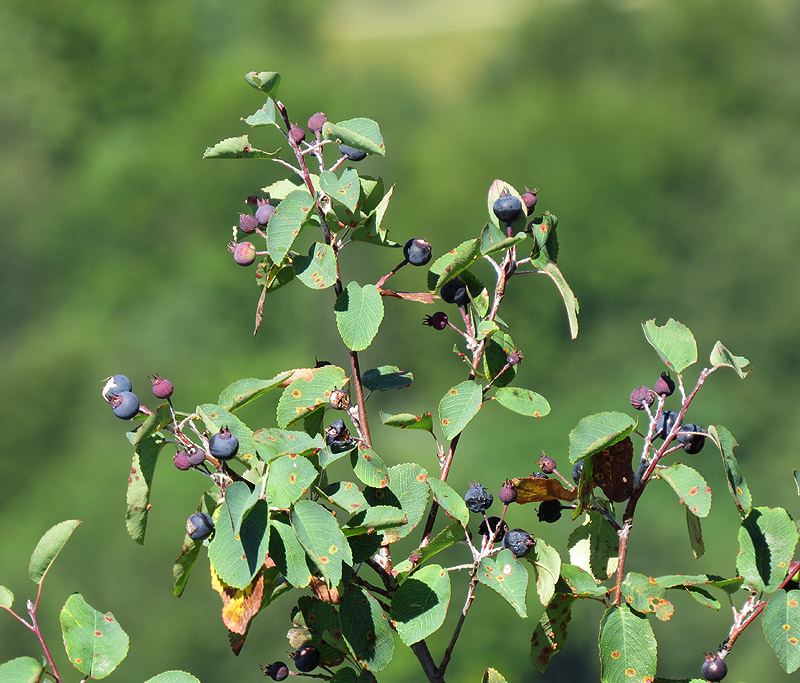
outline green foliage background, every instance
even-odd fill
[[[798,382],[800,159],[799,5],[791,0],[617,0],[458,2],[351,0],[277,2],[160,0],[8,0],[0,5],[0,190],[3,266],[0,272],[0,366],[3,472],[0,482],[0,581],[15,592],[19,608],[35,588],[26,579],[27,559],[39,536],[57,520],[84,520],[48,578],[40,618],[54,650],[60,651],[57,613],[70,591],[80,591],[97,610],[112,610],[131,637],[131,651],[115,678],[134,681],[171,668],[184,668],[205,681],[263,679],[257,665],[285,656],[288,603],[256,621],[240,658],[230,654],[204,559],[182,599],[172,598],[170,568],[204,482],[160,463],[146,545],[137,547],[124,532],[124,496],[130,452],[123,430],[99,396],[103,376],[126,372],[143,398],[154,370],[173,380],[182,409],[213,399],[232,379],[311,364],[315,356],[342,364],[347,360],[330,315],[330,298],[296,286],[274,294],[259,337],[251,335],[257,292],[250,272],[235,266],[224,247],[244,198],[283,174],[270,162],[201,162],[202,150],[223,137],[248,132],[240,121],[261,103],[241,77],[250,69],[275,69],[283,75],[281,97],[299,122],[321,108],[334,120],[364,115],[380,122],[389,155],[362,165],[398,184],[386,224],[397,241],[425,235],[437,254],[481,230],[487,189],[494,177],[541,188],[540,205],[558,214],[562,269],[581,302],[581,334],[571,343],[556,289],[543,281],[515,279],[504,314],[525,354],[518,383],[545,394],[554,408],[550,417],[532,422],[489,406],[465,432],[450,482],[459,489],[476,476],[493,489],[507,476],[528,475],[543,448],[567,471],[567,433],[586,413],[627,409],[630,389],[653,382],[662,368],[639,330],[643,319],[675,317],[695,331],[704,359],[717,337],[757,369],[743,384],[731,373],[715,375],[691,412],[692,421],[728,425],[742,446],[737,451],[757,504],[781,505],[800,517],[791,469],[796,466],[794,393]],[[375,398],[389,411],[433,410],[446,389],[464,378],[450,338],[419,326],[424,307],[390,300],[380,337],[362,357],[362,368],[390,362],[415,373],[413,389]],[[541,679],[528,664],[529,637],[539,613],[522,622],[496,596],[481,590],[447,677],[477,682],[483,666],[495,666],[516,682]],[[632,537],[629,569],[662,574],[700,569],[691,558],[680,507],[666,486],[652,487]],[[672,622],[654,624],[660,644],[660,676],[698,675],[703,652],[715,649],[729,631],[730,610],[712,613],[679,598]],[[717,494],[706,528],[705,570],[731,576],[735,569],[737,515],[726,495],[718,456],[708,447],[694,460]],[[601,607],[579,606],[566,650],[552,662],[551,680],[596,680],[599,667],[595,642]],[[741,638],[728,662],[735,679],[779,680],[778,664],[755,626]],[[375,423],[376,448],[390,464],[409,458],[435,471],[427,435],[392,431]],[[354,279],[372,282],[399,261],[393,251],[348,249],[345,265]],[[0,661],[38,653],[34,637],[0,614]],[[510,518],[563,551],[570,522],[542,526],[531,509],[518,508]],[[381,681],[419,680],[416,660],[401,648]],[[255,404],[247,416],[254,427],[274,424],[269,402]],[[399,273],[397,288],[423,288],[423,272]],[[280,140],[269,130],[258,141],[273,150]],[[454,588],[451,613],[461,608],[463,593]],[[436,635],[431,648],[439,653],[446,641]]]

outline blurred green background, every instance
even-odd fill
[[[173,469],[168,453],[159,466],[145,548],[130,542],[123,525],[130,452],[124,430],[99,397],[102,377],[126,372],[143,398],[149,394],[147,375],[157,371],[176,383],[175,403],[183,410],[211,400],[232,380],[310,364],[317,357],[347,363],[330,316],[331,298],[295,285],[272,296],[259,337],[251,336],[257,292],[250,272],[234,265],[225,247],[243,199],[284,174],[269,161],[202,162],[205,146],[249,131],[241,121],[264,102],[242,79],[248,70],[277,69],[283,77],[280,95],[294,121],[323,109],[333,121],[365,115],[380,122],[388,153],[358,167],[397,185],[386,223],[396,241],[427,236],[437,254],[478,233],[486,220],[485,194],[493,178],[540,188],[540,207],[558,214],[562,270],[581,302],[580,336],[572,343],[556,288],[540,278],[514,280],[503,315],[525,356],[518,383],[543,393],[554,407],[549,417],[533,422],[489,405],[466,431],[450,481],[458,489],[476,477],[495,490],[506,476],[528,475],[543,448],[568,472],[567,433],[584,414],[629,408],[630,389],[654,382],[663,367],[640,333],[642,319],[676,317],[695,331],[702,364],[717,338],[756,367],[744,383],[731,372],[715,374],[690,412],[691,421],[728,425],[741,445],[737,452],[758,505],[783,505],[797,518],[800,508],[793,479],[798,363],[800,168],[800,5],[792,0],[419,1],[353,0],[274,2],[203,0],[8,0],[0,5],[0,198],[2,222],[0,413],[3,417],[0,582],[14,591],[18,609],[35,593],[26,571],[29,554],[43,531],[64,518],[84,520],[46,582],[40,618],[63,675],[74,680],[61,648],[57,613],[70,591],[80,591],[96,609],[113,611],[131,638],[130,654],[113,679],[138,682],[169,668],[189,670],[205,682],[263,680],[257,665],[285,657],[289,597],[255,621],[240,658],[231,655],[203,556],[182,599],[172,597],[171,566],[205,480]],[[479,681],[483,666],[496,666],[512,681],[598,680],[598,604],[576,609],[566,649],[543,677],[528,664],[529,638],[540,610],[532,594],[525,622],[497,597],[482,589],[455,653],[447,680]],[[735,573],[737,522],[716,453],[709,447],[693,460],[717,494],[705,526],[707,557],[692,560],[680,506],[665,485],[648,489],[632,539],[628,568],[646,573]],[[419,326],[427,307],[387,300],[387,316],[375,344],[362,355],[362,369],[391,362],[416,374],[412,389],[373,398],[371,411],[435,411],[439,398],[465,375],[448,336]],[[678,596],[672,622],[653,624],[660,644],[659,675],[678,678],[698,675],[703,652],[717,648],[730,627],[730,609],[713,612]],[[745,632],[728,661],[731,680],[780,680],[781,669],[756,625]],[[375,419],[375,446],[390,464],[410,459],[436,471],[429,437],[382,428]],[[372,282],[398,262],[397,253],[364,247],[345,251],[345,276]],[[34,636],[0,613],[0,660],[39,653]],[[511,526],[525,526],[563,552],[572,523],[539,524],[532,508],[512,509]],[[422,680],[417,664],[398,640],[397,655],[380,681]],[[253,427],[274,426],[274,398],[252,405],[245,417]],[[397,275],[397,288],[422,289],[425,276],[418,270]],[[274,150],[282,141],[273,129],[251,135],[254,144]],[[454,582],[451,618],[463,605],[465,576]],[[430,647],[440,654],[449,635],[435,635]]]

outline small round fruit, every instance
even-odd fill
[[[676,436],[676,438],[686,452],[690,454],[698,454],[704,445],[706,437],[704,436],[705,430],[701,427],[692,423],[687,424],[683,424]]]
[[[350,433],[342,419],[339,419],[330,424],[325,430],[326,443],[330,446],[335,447],[345,446],[353,442]]]
[[[527,215],[530,215],[533,211],[536,205],[537,201],[537,197],[538,189],[530,190],[526,188],[526,192],[522,196],[522,201],[525,206]]]
[[[329,403],[332,408],[338,410],[346,410],[350,407],[351,401],[348,393],[340,389],[333,389],[330,394]]]
[[[350,161],[357,162],[363,160],[368,155],[365,151],[356,149],[340,143],[339,147],[340,153],[344,156]]]
[[[467,288],[463,281],[456,277],[450,280],[441,287],[440,294],[442,299],[447,303],[461,305],[467,305],[469,298]]]
[[[323,125],[327,122],[327,118],[325,114],[321,112],[317,112],[308,119],[307,125],[308,129],[312,132],[316,134],[321,133]]]
[[[648,387],[644,386],[640,386],[633,390],[630,396],[630,402],[633,408],[640,410],[644,410],[646,406],[651,406],[655,399],[656,393]]]
[[[124,391],[132,392],[132,384],[129,378],[122,374],[116,374],[106,379],[102,394],[104,398],[108,398],[111,394],[118,394]]]
[[[184,450],[179,450],[173,457],[173,461],[176,468],[182,471],[185,471],[191,469],[192,465],[189,461],[188,453]]]
[[[522,353],[518,350],[514,350],[507,355],[506,361],[509,366],[514,367],[520,364],[521,361],[524,357]]]
[[[472,482],[464,498],[464,500],[468,509],[475,513],[482,513],[492,505],[493,501],[493,495],[484,487],[478,482]]]
[[[138,398],[132,391],[121,391],[121,392],[110,395],[110,401],[114,415],[121,419],[129,420],[136,416],[139,411],[140,403]]]
[[[289,132],[289,136],[293,142],[298,145],[305,140],[306,135],[304,130],[296,125],[291,125]]]
[[[447,327],[448,321],[448,316],[443,312],[439,311],[431,315],[426,315],[422,324],[432,327],[436,330],[441,331]]]
[[[509,527],[505,521],[503,521],[498,530],[498,525],[500,522],[500,517],[492,516],[488,518],[489,525],[487,529],[486,519],[483,520],[479,526],[478,531],[480,535],[487,537],[487,541],[491,534],[497,533],[495,541],[501,541]]]
[[[268,223],[276,208],[267,202],[267,200],[259,200],[259,205],[255,213],[255,217],[259,225],[266,226]]]
[[[654,384],[654,389],[657,394],[667,397],[671,395],[675,389],[675,382],[671,378],[668,373],[664,372]]]
[[[545,500],[540,505],[537,514],[539,521],[550,523],[554,523],[560,519],[562,515],[562,504],[557,500]]]
[[[289,675],[289,670],[286,664],[283,662],[278,661],[261,667],[265,675],[270,677],[273,681],[284,681]]]
[[[153,392],[156,397],[160,399],[166,399],[170,397],[174,390],[173,383],[169,380],[163,378],[157,374],[154,374],[151,378]]]
[[[233,458],[238,451],[239,443],[237,438],[227,427],[223,427],[220,431],[212,436],[209,441],[209,450],[210,454],[219,460],[228,460]]]
[[[256,256],[256,249],[254,244],[250,242],[242,242],[237,244],[233,253],[234,261],[239,265],[244,267],[252,265],[254,263]]]
[[[197,446],[186,451],[188,461],[189,465],[194,466],[199,465],[205,461],[206,457],[205,451]]]
[[[210,536],[214,530],[214,524],[212,518],[206,513],[200,512],[191,515],[186,522],[187,535],[193,540],[198,541],[204,540]]]
[[[499,500],[505,505],[508,505],[516,501],[518,494],[511,480],[505,480],[498,495]]]
[[[724,660],[717,655],[706,654],[706,660],[703,664],[701,669],[703,677],[708,681],[713,682],[721,681],[727,674],[727,666]]]
[[[656,424],[656,430],[655,437],[658,438],[665,439],[672,430],[677,420],[678,415],[675,411],[664,410],[659,417]]]
[[[506,532],[502,542],[503,547],[508,549],[518,558],[525,556],[530,550],[535,543],[534,539],[528,532],[523,529],[517,528]]]
[[[580,484],[581,477],[584,464],[583,460],[579,460],[573,467],[572,472],[572,478],[575,484],[578,485]]]
[[[320,654],[318,649],[312,645],[303,645],[295,652],[289,655],[294,661],[295,668],[299,671],[304,672],[310,672],[318,666],[320,661]]]
[[[249,234],[255,232],[259,225],[259,223],[255,216],[251,214],[240,213],[239,228],[245,233]]]
[[[543,455],[540,461],[540,467],[542,471],[547,474],[552,474],[556,469],[556,464],[553,459]]]
[[[409,264],[416,266],[424,266],[431,260],[431,244],[425,240],[418,238],[412,238],[407,241],[403,249],[404,257]]]
[[[507,223],[511,223],[521,214],[523,205],[519,198],[511,194],[506,189],[495,201],[492,208],[495,215],[498,219]]]

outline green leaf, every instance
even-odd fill
[[[766,639],[775,652],[782,667],[787,673],[791,673],[800,668],[800,642],[797,635],[800,630],[800,590],[778,590],[770,598],[764,610],[762,617],[762,625]]]
[[[798,528],[784,508],[755,507],[743,521],[739,533],[740,550],[736,564],[738,574],[745,579],[743,586],[747,590],[773,592],[779,588],[785,577],[798,541]]]
[[[303,284],[312,289],[319,290],[333,286],[336,281],[336,256],[331,246],[323,243],[315,242],[309,249],[308,256],[299,255],[293,259],[293,266],[297,277]]]
[[[282,456],[272,461],[267,479],[266,494],[270,507],[274,507],[287,509],[304,495],[308,489],[318,476],[318,472],[310,462],[304,457],[292,454]]]
[[[172,422],[172,415],[168,403],[163,403],[154,412],[145,419],[136,431],[132,440],[132,444],[136,446],[149,437],[159,431]]]
[[[576,528],[570,533],[568,541],[570,563],[588,572],[598,581],[604,581],[616,572],[618,563],[618,553],[619,539],[617,534],[608,522],[598,513],[588,512],[582,526]]]
[[[358,586],[350,586],[344,593],[339,609],[341,630],[348,647],[359,665],[367,670],[375,672],[384,669],[391,661],[394,650],[394,638],[387,616],[376,599],[363,588]]]
[[[385,425],[405,429],[419,429],[428,431],[432,433],[433,426],[432,413],[426,412],[419,416],[407,413],[391,415],[382,411],[379,413],[381,421]]]
[[[579,303],[572,290],[555,263],[550,262],[545,265],[542,271],[552,279],[562,297],[568,317],[571,338],[574,339],[578,336],[578,323]]]
[[[721,425],[709,425],[708,434],[720,450],[723,459],[723,463],[726,473],[729,489],[741,516],[746,517],[752,509],[752,497],[746,481],[739,468],[737,459],[734,455],[733,450],[738,444],[730,431]]]
[[[658,477],[666,481],[678,496],[681,503],[685,505],[696,517],[705,517],[709,514],[711,505],[711,491],[704,478],[695,469],[680,463],[676,463],[666,468],[658,470]]]
[[[485,373],[491,380],[495,380],[493,385],[496,389],[507,386],[515,379],[517,372],[517,365],[506,368],[508,354],[517,349],[511,337],[506,332],[495,332],[488,337],[485,347],[484,358],[484,367]],[[503,374],[497,377],[502,372]]]
[[[498,389],[494,397],[500,405],[516,413],[527,416],[536,417],[541,417],[549,414],[550,410],[549,402],[542,396],[530,390],[521,388],[504,387]]]
[[[631,611],[627,605],[610,606],[603,616],[600,627],[599,646],[601,665],[601,683],[625,683],[636,682],[645,683],[654,679],[656,671],[656,660],[657,644],[650,625],[646,617]]]
[[[599,452],[624,439],[636,429],[637,423],[627,414],[616,412],[603,412],[585,417],[579,421],[578,425],[570,432],[570,462],[574,463],[581,459]]]
[[[13,604],[14,596],[11,590],[4,586],[0,585],[0,607],[11,608]]]
[[[558,217],[546,210],[543,215],[534,219],[530,225],[534,241],[534,245],[531,252],[532,265],[545,271],[548,265],[557,263],[559,247],[557,236]]]
[[[28,570],[30,579],[36,584],[40,585],[49,569],[67,542],[74,531],[81,522],[80,520],[66,520],[51,527],[40,539],[31,556]]]
[[[567,635],[567,627],[572,615],[571,611],[575,598],[569,595],[559,594],[548,604],[533,633],[531,641],[531,662],[542,674],[546,669],[552,656],[562,649],[565,643]]]
[[[604,586],[598,586],[593,576],[588,572],[575,565],[564,563],[561,567],[560,577],[563,582],[557,585],[557,592],[570,594],[574,597],[582,597],[603,596],[607,592]]]
[[[354,281],[349,283],[337,298],[334,308],[338,329],[345,344],[349,349],[360,352],[369,346],[377,333],[383,318],[384,312],[382,298],[376,287],[370,283],[362,287]]]
[[[363,444],[358,444],[358,448],[350,454],[351,464],[356,475],[364,484],[377,488],[382,488],[388,486],[390,482],[390,476],[388,472],[388,468],[385,463],[374,451]]]
[[[469,520],[469,512],[462,496],[457,493],[445,482],[435,478],[429,477],[428,482],[433,494],[436,503],[441,506],[448,517],[455,519],[463,525],[466,526]]]
[[[647,340],[654,348],[670,370],[680,373],[697,361],[697,348],[695,338],[687,327],[674,319],[670,318],[665,325],[660,327],[655,324],[655,318],[641,323]]]
[[[657,580],[635,572],[629,572],[621,586],[623,598],[631,607],[641,613],[653,612],[660,621],[668,621],[674,613],[674,605],[666,599],[666,589]]]
[[[375,154],[385,156],[385,145],[378,124],[373,120],[366,118],[355,118],[336,123],[326,122],[323,127],[322,135],[325,140],[332,140],[339,139],[344,145]]]
[[[413,374],[409,371],[402,371],[396,366],[390,365],[386,365],[368,370],[362,374],[362,383],[365,388],[371,391],[379,390],[384,391],[403,388],[410,386],[413,380]]]
[[[221,408],[227,411],[232,412],[247,404],[278,386],[292,375],[291,370],[279,374],[271,379],[265,380],[253,378],[241,379],[231,384],[223,390],[219,397],[218,403]]]
[[[524,565],[507,549],[503,549],[495,558],[487,557],[482,559],[477,572],[478,581],[488,586],[506,600],[522,618],[527,618],[526,595],[528,580],[528,573]]]
[[[255,451],[252,441],[253,432],[242,420],[220,406],[215,404],[203,404],[196,407],[196,412],[203,420],[207,429],[213,433],[217,432],[226,427],[238,438],[239,446],[235,459],[249,466],[255,462]]]
[[[315,454],[325,447],[323,436],[319,435],[310,436],[304,432],[287,430],[276,428],[268,428],[255,431],[252,440],[258,453],[264,461],[268,462],[282,455],[294,454],[298,455]]]
[[[507,683],[506,679],[496,669],[492,668],[487,668],[484,673],[481,683]]]
[[[688,532],[693,554],[696,559],[704,555],[705,549],[702,533],[702,527],[700,518],[693,514],[690,509],[686,506],[686,516]]]
[[[400,245],[387,238],[387,230],[382,225],[385,214],[395,186],[393,186],[383,197],[374,210],[371,210],[368,217],[365,225],[352,231],[351,236],[353,240],[361,241],[387,247],[399,247]],[[365,178],[361,177],[362,185]],[[369,210],[365,204],[364,210]]]
[[[276,265],[280,265],[290,250],[302,227],[315,207],[313,196],[305,189],[298,189],[289,193],[278,205],[269,221],[267,233],[267,246],[271,259]]]
[[[164,438],[159,435],[153,435],[137,445],[134,452],[128,483],[126,495],[126,529],[133,540],[141,545],[144,541],[150,504],[149,504],[155,468],[159,454],[165,443]]]
[[[224,139],[210,147],[207,147],[203,155],[204,159],[211,158],[224,159],[259,158],[257,159],[270,158],[276,155],[279,151],[269,152],[255,148],[250,144],[248,134]]]
[[[376,531],[384,532],[405,523],[407,519],[405,514],[399,507],[390,505],[372,505],[354,515],[342,529],[342,533],[348,538],[363,534],[370,534]]]
[[[361,491],[355,483],[347,481],[340,481],[329,485],[322,491],[328,501],[345,511],[351,514],[357,513],[366,509],[369,504]]]
[[[524,241],[527,237],[526,232],[519,232],[510,237],[507,236],[506,231],[502,230],[493,223],[489,223],[482,229],[480,240],[481,242],[480,251],[482,255],[486,255],[507,249],[508,248]]]
[[[476,238],[463,242],[448,252],[439,257],[430,267],[427,276],[428,291],[435,292],[445,283],[455,277],[475,263],[481,256],[481,240]]]
[[[103,614],[88,605],[80,594],[74,593],[67,600],[59,615],[66,652],[73,665],[81,673],[94,679],[106,678],[128,654],[129,637],[120,626],[111,612]]]
[[[268,98],[263,106],[247,117],[241,117],[243,121],[252,127],[257,127],[269,125],[273,125],[280,128],[276,112],[275,103],[272,98]]]
[[[389,468],[389,477],[390,483],[388,489],[368,489],[366,493],[367,499],[370,505],[382,504],[399,506],[405,516],[404,523],[394,528],[384,531],[384,543],[393,543],[411,533],[422,519],[426,510],[430,493],[430,488],[428,484],[428,474],[425,469],[415,463],[402,463]]]
[[[688,586],[684,588],[688,594],[697,602],[702,605],[711,609],[720,609],[721,605],[720,601],[715,598],[706,590],[695,586]]]
[[[424,563],[433,556],[458,542],[464,540],[465,534],[463,527],[458,523],[454,523],[444,529],[423,548],[419,548],[412,553],[412,557],[397,564],[393,567],[396,573],[403,574],[411,571],[416,567]]]
[[[355,212],[361,192],[361,188],[357,171],[353,168],[346,168],[338,178],[335,173],[328,171],[323,171],[320,175],[320,188],[326,194],[335,202],[342,205],[351,213]]]
[[[446,616],[450,598],[450,582],[448,572],[438,564],[431,564],[421,568],[399,586],[392,599],[391,618],[402,641],[409,646],[434,633],[442,624]]]
[[[285,388],[278,402],[277,409],[277,422],[279,427],[284,429],[299,421],[313,411],[328,405],[330,394],[333,389],[343,387],[345,383],[345,373],[343,369],[334,365],[330,365],[315,370],[310,380],[300,377]]]
[[[192,675],[186,672],[177,670],[172,670],[159,674],[152,678],[148,679],[145,683],[200,683],[199,679]]]
[[[44,670],[44,665],[35,659],[28,657],[18,657],[0,665],[0,679],[5,683],[39,683],[41,674]]]
[[[291,585],[297,588],[303,588],[309,584],[311,575],[305,550],[300,543],[294,530],[286,516],[278,514],[271,521],[271,532],[269,546],[269,554],[282,574]]]
[[[561,573],[561,558],[557,551],[538,537],[533,553],[525,557],[535,564],[536,570],[536,579],[537,591],[542,605],[547,606],[555,592],[555,587]],[[530,555],[534,555],[534,559],[530,559]]]
[[[439,403],[439,410],[440,424],[447,439],[451,440],[464,429],[481,408],[482,404],[482,386],[475,381],[467,380],[451,388]]]
[[[752,371],[752,368],[746,369],[746,366],[750,364],[749,360],[745,357],[733,355],[720,341],[717,341],[710,355],[710,362],[713,367],[725,366],[733,369],[742,380]]]
[[[301,500],[293,506],[290,514],[291,522],[298,539],[308,555],[331,587],[335,586],[340,582],[342,574],[343,550],[343,538],[335,517],[326,509],[313,501]]]
[[[272,71],[264,71],[260,72],[252,71],[245,75],[246,80],[252,87],[265,93],[272,98],[276,97],[281,78],[280,73]]]

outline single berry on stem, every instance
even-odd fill
[[[554,460],[550,458],[543,454],[539,464],[542,471],[547,474],[552,474],[556,469],[556,464]]]
[[[708,681],[713,682],[721,681],[727,675],[727,665],[722,658],[715,654],[705,654],[705,662],[704,662],[701,669],[703,677]]]
[[[690,454],[698,454],[704,445],[706,437],[704,436],[705,430],[701,427],[692,423],[681,425],[680,429],[676,435],[676,438],[686,452]]]
[[[448,323],[448,318],[446,313],[440,311],[430,315],[426,315],[421,324],[429,326],[436,330],[441,331],[447,327]]]
[[[256,209],[255,216],[258,224],[265,227],[268,223],[275,210],[275,207],[271,205],[267,199],[258,199],[258,208]]]
[[[431,244],[425,240],[418,238],[412,238],[407,241],[403,249],[404,256],[407,262],[414,266],[424,266],[431,260]]]
[[[657,394],[667,397],[671,395],[675,389],[675,382],[671,378],[669,374],[664,371],[654,385],[654,389]]]
[[[511,480],[505,480],[498,495],[499,500],[505,505],[508,505],[516,501],[517,497],[517,492]]]
[[[656,393],[648,387],[644,386],[640,386],[633,390],[630,396],[630,402],[633,408],[640,410],[644,410],[647,406],[651,406],[655,399]]]
[[[186,525],[187,534],[192,540],[199,541],[203,540],[209,537],[214,530],[214,524],[212,518],[206,513],[201,512],[191,515],[188,519]]]
[[[184,450],[179,450],[173,457],[173,462],[176,468],[182,471],[185,471],[191,469],[192,465],[189,461],[188,453]]]
[[[522,201],[526,208],[526,214],[529,215],[533,212],[537,202],[537,198],[538,188],[533,190],[526,188],[526,192],[522,196]]]
[[[154,374],[151,378],[153,392],[156,397],[160,399],[167,399],[173,394],[174,387],[171,381],[163,378],[157,374]]]
[[[368,155],[365,151],[356,149],[340,143],[339,147],[340,153],[344,156],[350,161],[355,162],[363,160]]]
[[[312,645],[303,645],[295,652],[289,655],[294,660],[294,664],[298,671],[305,672],[311,671],[319,665],[320,659],[320,654],[318,649]]]
[[[448,281],[441,287],[440,294],[441,298],[447,303],[460,305],[466,305],[469,301],[469,297],[466,286],[463,281],[456,277]]]
[[[289,136],[292,141],[297,145],[301,144],[305,139],[305,131],[301,128],[294,124],[290,127]]]
[[[278,661],[270,664],[261,666],[262,670],[266,676],[268,676],[275,681],[284,681],[290,674],[289,670],[286,664],[283,662]]]
[[[252,265],[256,258],[256,249],[254,244],[250,242],[242,242],[238,244],[231,242],[227,248],[233,253],[234,260],[238,265],[246,267]]]
[[[550,523],[554,523],[560,519],[562,515],[562,504],[557,500],[545,500],[540,505],[537,514],[539,521]]]
[[[495,215],[498,219],[509,224],[512,222],[521,214],[523,205],[519,198],[509,193],[508,189],[504,189],[494,203],[492,208]]]
[[[533,537],[528,532],[520,528],[509,530],[504,536],[502,543],[503,547],[508,549],[518,558],[525,556],[535,544]]]
[[[243,232],[248,234],[253,233],[257,230],[259,223],[256,217],[252,214],[248,214],[240,213],[239,227]]]
[[[209,441],[209,450],[210,454],[219,460],[228,460],[233,458],[238,451],[239,445],[237,437],[225,426],[217,433],[212,436]]]
[[[321,133],[323,125],[327,122],[327,118],[325,114],[321,112],[317,112],[308,119],[307,125],[308,129],[312,132],[316,134]]]
[[[110,395],[110,401],[114,415],[121,419],[129,420],[136,416],[139,411],[140,405],[138,397],[132,391],[124,391]]]
[[[492,505],[493,501],[493,495],[484,487],[478,482],[474,482],[470,484],[467,492],[464,497],[467,508],[474,513],[482,513]]]
[[[506,360],[507,364],[512,367],[519,365],[524,357],[522,353],[516,349],[509,353]]]

